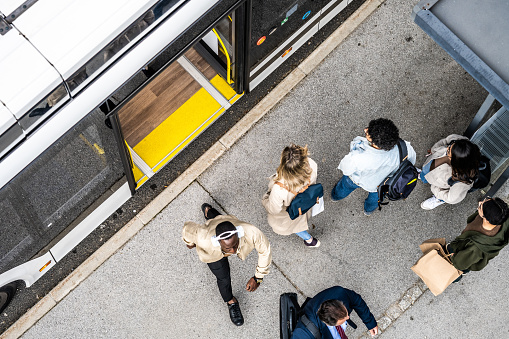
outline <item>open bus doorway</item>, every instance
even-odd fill
[[[233,50],[234,22],[232,13],[222,20],[198,42],[177,59],[162,69],[137,93],[117,110],[121,129],[132,159],[134,178],[138,187],[158,171],[228,109],[241,95],[237,94],[233,88],[233,76],[235,57]]]

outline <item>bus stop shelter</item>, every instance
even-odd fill
[[[490,93],[471,122],[464,134],[480,147],[482,151],[491,161],[492,173],[492,186],[488,188],[487,196],[493,196],[509,178],[509,19],[509,2],[494,0],[431,0],[419,2],[414,8],[412,15],[414,21],[419,26],[474,78]]]

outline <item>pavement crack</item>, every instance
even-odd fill
[[[309,297],[308,296],[304,294],[304,292],[292,281],[278,265],[272,260],[272,262],[273,266],[277,268],[280,272],[297,291],[300,294],[305,298]]]
[[[223,211],[227,214],[229,214],[228,212],[214,197],[204,186],[197,178],[195,181],[210,197],[215,204]]]

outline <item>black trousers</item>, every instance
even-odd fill
[[[233,298],[231,281],[230,270],[229,262],[227,257],[225,257],[220,260],[212,263],[207,264],[211,271],[216,276],[218,288],[223,299],[226,302],[230,301]]]
[[[212,263],[207,264],[209,268],[216,277],[219,290],[222,297],[225,302],[229,301],[233,298],[231,282],[230,268],[228,259],[229,258],[225,257],[220,260]],[[208,210],[207,219],[212,219],[216,217],[220,214],[216,209],[212,208]]]

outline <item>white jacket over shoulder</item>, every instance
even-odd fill
[[[377,188],[382,181],[389,175],[396,171],[400,164],[399,153],[397,145],[389,151],[377,149],[369,145],[368,140],[364,137],[357,136],[351,143],[350,151],[341,161],[338,168],[356,184],[368,192],[377,192]],[[405,141],[408,153],[408,160],[415,165],[416,157],[416,152],[408,141]]]
[[[286,210],[295,196],[294,194],[283,188],[278,185],[275,185],[274,176],[269,180],[268,191],[262,198],[262,203],[268,213],[268,222],[275,233],[282,235],[288,235],[308,230],[308,221],[311,216],[311,210],[293,220],[291,220],[287,211]],[[312,170],[312,172],[309,184],[315,184],[317,179],[317,163],[308,157],[309,164]],[[279,181],[285,186],[284,180]]]

